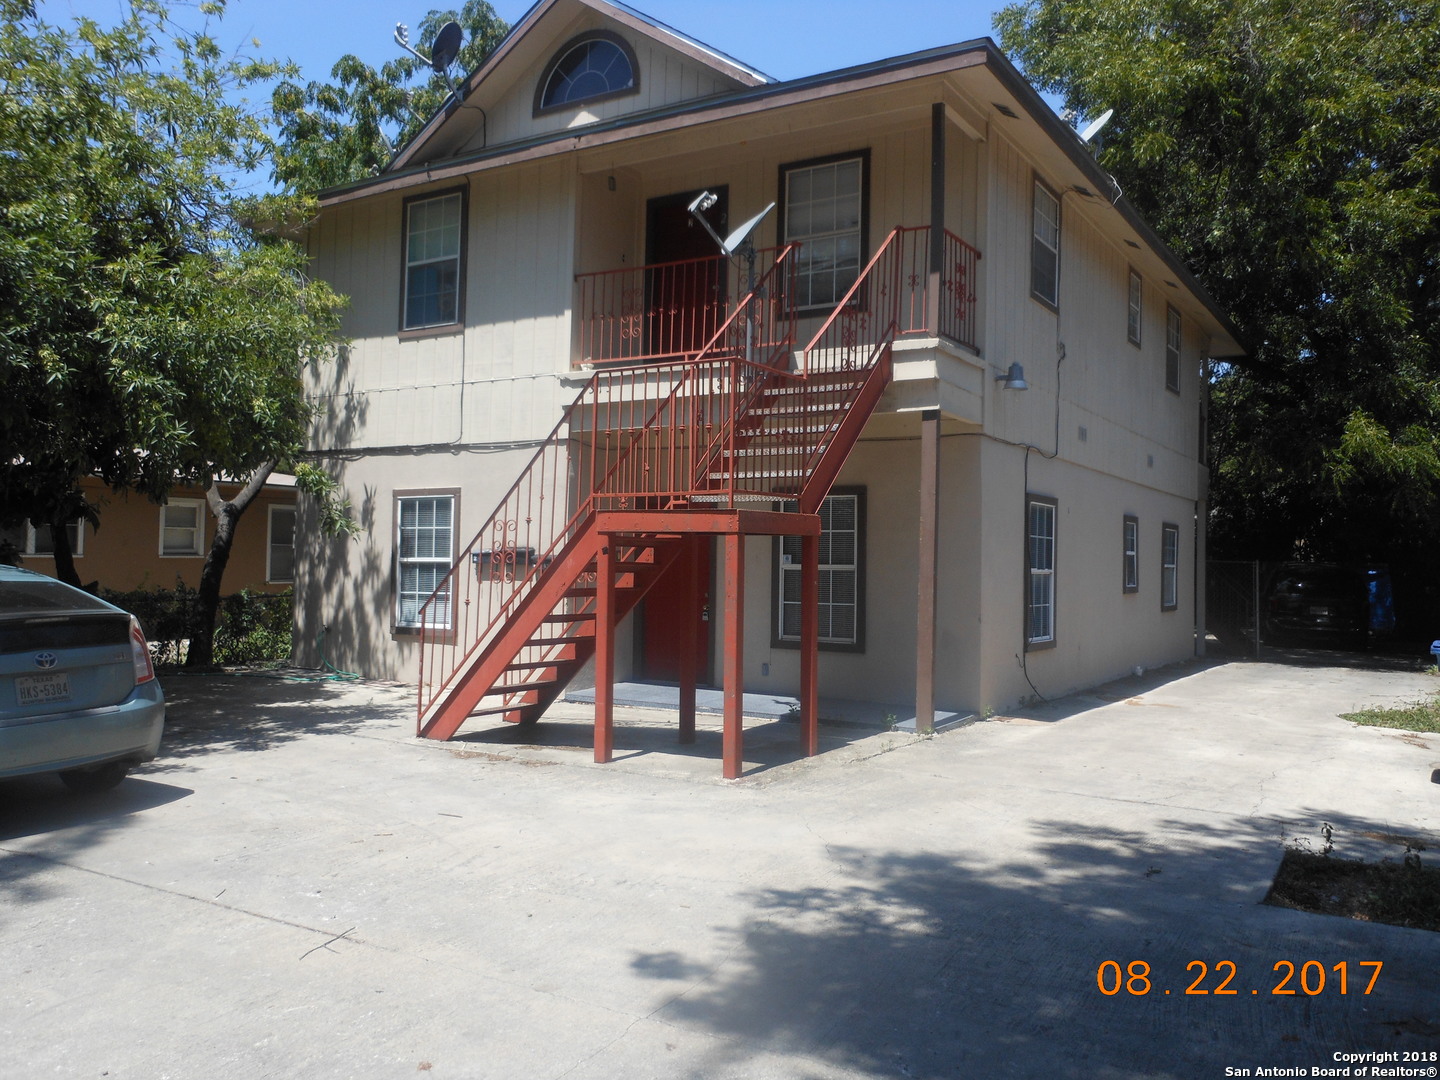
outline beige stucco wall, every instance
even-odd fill
[[[1036,692],[1049,696],[1191,654],[1200,362],[1208,345],[1195,299],[1166,284],[1159,258],[1127,247],[1108,222],[1109,206],[1067,189],[1052,160],[1039,174],[1062,194],[1062,271],[1058,312],[1030,297],[1031,196],[1036,159],[995,125],[946,126],[946,225],[981,249],[978,353],[914,349],[902,361],[904,383],[886,395],[888,414],[874,420],[836,483],[867,490],[866,645],[863,653],[824,652],[819,663],[823,695],[901,704],[914,695],[919,408],[948,409],[942,444],[937,699],[945,709],[1003,709]],[[321,541],[300,561],[301,659],[316,663],[313,639],[328,625],[326,659],[339,666],[389,678],[415,678],[414,640],[392,633],[395,489],[458,489],[457,545],[463,548],[580,387],[572,365],[574,274],[643,263],[648,199],[726,184],[732,225],[779,196],[780,168],[786,163],[862,149],[870,150],[869,246],[873,249],[891,226],[924,224],[929,213],[931,90],[902,86],[855,102],[813,103],[745,122],[722,123],[474,174],[461,184],[468,200],[464,330],[403,340],[398,333],[403,197],[387,193],[328,209],[311,239],[317,272],[354,298],[345,328],[353,341],[346,359],[320,375],[313,388],[326,411],[314,445],[342,478],[366,529],[357,541]],[[796,652],[772,645],[773,540],[752,536],[747,542],[745,685],[782,694],[799,690]],[[1057,638],[1054,649],[1023,650],[1027,490],[1058,499]],[[1172,613],[1158,610],[1160,522],[1181,527],[1180,607]],[[1166,301],[1185,315],[1181,393],[1163,387]],[[1126,513],[1141,520],[1141,589],[1128,597],[1121,590],[1121,522]],[[1125,339],[1127,273],[1133,264],[1144,276],[1144,333],[1138,350]],[[716,582],[713,611],[714,672],[722,672],[723,582]],[[1014,361],[1024,365],[1029,391],[1003,392],[992,377]],[[629,626],[620,628],[617,673],[631,674]],[[774,214],[755,233],[760,247],[777,241]]]

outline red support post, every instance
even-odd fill
[[[613,757],[613,724],[615,580],[612,537],[599,533],[596,560],[596,610],[594,760],[598,763],[608,763]]]
[[[683,555],[683,589],[687,600],[684,636],[680,645],[681,657],[679,676],[679,743],[692,745],[696,740],[696,696],[697,674],[696,653],[699,635],[698,623],[703,597],[700,569],[699,546],[706,538],[697,533],[685,537]]]
[[[743,624],[744,620],[743,599],[744,591],[743,570],[744,534],[727,534],[724,538],[724,550],[726,587],[725,600],[723,775],[725,779],[738,779],[743,771]]]
[[[800,703],[800,740],[804,756],[818,755],[818,605],[819,583],[819,536],[804,536],[802,540],[801,595]]]

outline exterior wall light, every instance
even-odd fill
[[[1009,367],[1007,372],[995,375],[995,381],[1002,383],[1002,390],[1028,390],[1028,384],[1025,380],[1022,365],[1015,361]]]

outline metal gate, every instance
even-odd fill
[[[1251,561],[1212,561],[1206,565],[1206,631],[1216,639],[1217,651],[1237,655],[1259,656],[1262,635],[1261,626],[1260,593],[1266,570],[1265,564]]]

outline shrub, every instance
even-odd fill
[[[288,589],[278,594],[258,593],[247,590],[222,598],[215,640],[215,660],[221,664],[245,664],[266,661],[284,661],[290,658],[292,646],[293,604],[293,591]]]
[[[241,664],[289,660],[292,644],[293,592],[288,589],[278,594],[260,593],[247,590],[221,599],[215,637],[215,660],[221,664]],[[178,580],[174,589],[102,590],[102,597],[137,616],[147,637],[156,665],[177,665],[183,662],[196,617],[197,592]]]

